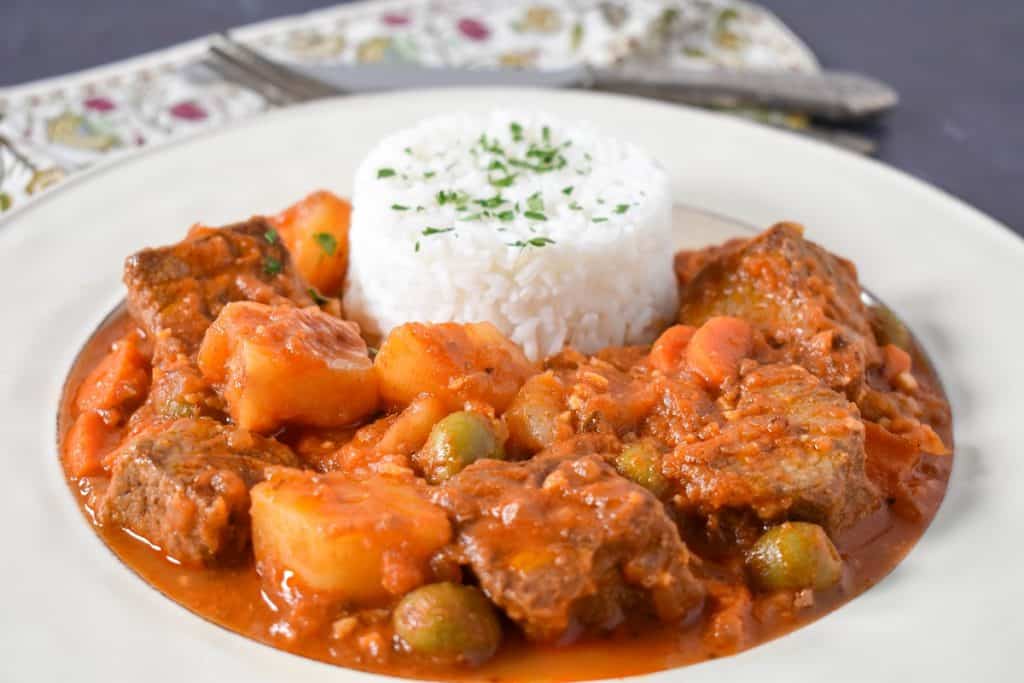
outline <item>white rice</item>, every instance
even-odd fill
[[[605,137],[588,124],[563,122],[543,114],[495,112],[485,116],[453,115],[430,119],[381,141],[361,164],[355,179],[348,279],[344,301],[347,315],[371,334],[382,336],[403,322],[490,321],[521,346],[535,360],[570,344],[588,353],[610,345],[648,343],[677,310],[677,292],[672,270],[671,198],[668,175],[653,159],[633,145]]]

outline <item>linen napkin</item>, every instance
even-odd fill
[[[396,62],[473,67],[554,69],[580,63],[607,65],[635,54],[690,68],[781,69],[812,73],[819,68],[814,55],[782,22],[762,7],[738,0],[390,0],[378,2],[360,2],[242,27],[231,34],[281,61],[303,63],[355,63]],[[62,77],[0,89],[0,214],[26,203],[63,180],[93,166],[145,148],[252,117],[273,107],[259,94],[220,79],[196,65],[208,46],[205,38],[128,60]],[[801,117],[747,110],[736,112],[796,128],[807,125]]]

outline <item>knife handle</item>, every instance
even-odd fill
[[[707,106],[724,106],[729,107],[751,105],[802,112],[815,117],[835,121],[850,121],[875,116],[894,107],[899,102],[898,94],[889,86],[877,80],[860,74],[834,71],[806,74],[783,71],[711,69],[707,70],[668,68],[635,63],[629,63],[611,68],[589,70],[588,86],[598,90],[641,95]]]

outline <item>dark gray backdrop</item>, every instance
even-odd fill
[[[881,139],[880,159],[947,190],[997,218],[1024,236],[1024,0],[762,0],[811,45],[826,66],[859,70],[879,76],[898,87],[903,103],[875,132]],[[0,85],[8,85],[89,67],[167,46],[208,33],[259,20],[336,4],[328,0],[91,0],[0,0]]]

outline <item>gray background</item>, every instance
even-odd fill
[[[1009,225],[1024,236],[1024,0],[762,0],[811,45],[825,66],[864,71],[892,83],[902,95],[901,107],[869,132],[880,138],[880,159],[951,192]],[[129,0],[0,0],[0,85],[9,85],[77,70],[164,47],[208,33],[259,20],[337,4],[326,0],[176,0],[172,2]]]

